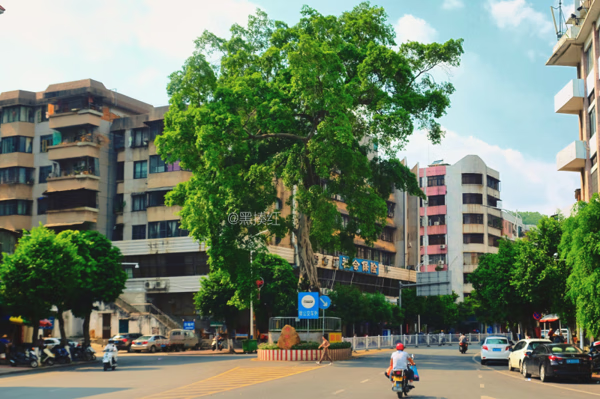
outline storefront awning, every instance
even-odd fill
[[[554,314],[550,314],[543,317],[540,321],[540,323],[553,322],[557,321],[559,320],[559,316]]]

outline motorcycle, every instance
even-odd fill
[[[116,356],[117,351],[111,348],[108,347],[104,349],[104,353],[103,362],[104,371],[107,371],[110,367],[110,369],[115,370],[117,365],[117,360]]]
[[[217,348],[220,351],[222,351],[223,347],[223,342],[222,338],[218,337],[220,338],[218,340],[215,336],[213,339],[211,347],[214,352]]]
[[[12,367],[16,367],[19,365],[27,365],[35,369],[39,365],[37,356],[35,354],[32,348],[28,348],[23,352],[18,351],[14,347],[10,354],[9,360]]]
[[[461,354],[465,354],[467,351],[468,347],[468,343],[466,342],[459,344],[459,351]]]
[[[392,370],[390,378],[393,383],[392,390],[397,393],[398,398],[401,398],[404,394],[404,396],[408,396],[408,394],[415,386],[409,386],[409,382],[405,375],[406,370]],[[416,366],[407,366],[412,369],[415,373],[415,381],[418,380],[418,375],[416,372]],[[409,356],[414,360],[414,355]]]
[[[56,361],[61,364],[71,363],[71,359],[68,351],[63,347],[61,347],[57,345],[57,346],[53,347],[51,351],[55,356]]]
[[[96,360],[96,354],[95,356],[96,351],[90,346],[87,346],[86,348],[82,350],[83,352],[83,359],[87,361],[91,361]]]
[[[40,361],[42,365],[44,365],[51,366],[55,364],[55,360],[56,356],[55,355],[51,350],[46,347],[42,351],[40,355]]]

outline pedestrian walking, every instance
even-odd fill
[[[323,352],[321,358],[321,359],[317,362],[320,366],[326,355],[330,362],[330,365],[333,364],[333,361],[329,354],[329,349],[330,343],[327,339],[326,335],[322,335],[322,344],[317,348],[319,349],[323,348]]]
[[[441,330],[441,331],[439,335],[439,346],[441,346],[445,344],[445,337],[444,330]]]

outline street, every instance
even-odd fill
[[[101,362],[43,372],[30,372],[0,377],[0,398],[39,398],[56,399],[85,398],[192,398],[208,396],[229,399],[242,397],[267,399],[321,397],[361,399],[370,398],[395,398],[390,385],[382,374],[392,351],[367,353],[352,360],[321,366],[308,362],[254,362],[255,355],[226,355],[210,356],[178,354],[120,354],[118,370],[103,372]],[[526,380],[517,372],[508,372],[504,363],[481,366],[476,352],[470,350],[466,355],[460,355],[455,346],[440,348],[408,348],[408,352],[414,354],[421,379],[409,396],[416,398],[472,398],[483,399],[516,398],[577,398],[600,397],[600,384],[582,384],[571,382],[552,382],[544,384],[537,379]]]

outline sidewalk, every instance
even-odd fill
[[[59,369],[67,367],[72,367],[82,365],[99,365],[99,360],[95,361],[83,362],[74,362],[66,364],[56,364],[52,366],[38,366],[37,368],[33,368],[24,366],[13,367],[9,365],[1,364],[0,367],[0,377],[7,375],[9,375],[27,372],[39,372],[50,371]]]

